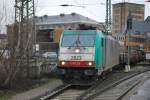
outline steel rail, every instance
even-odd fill
[[[51,93],[45,96],[40,98],[40,100],[48,100],[55,96],[60,94],[61,93],[65,90],[72,86],[73,85],[67,84],[69,85],[66,85],[63,87],[55,91],[54,91]]]
[[[116,86],[127,80],[139,75],[144,73],[150,71],[150,69],[147,70],[141,71],[140,71],[131,75],[117,81],[111,84],[110,84],[103,88],[97,91],[91,95],[87,97],[86,96],[86,95],[80,97],[75,100],[91,100],[98,95],[99,95],[110,89],[111,89]],[[119,99],[118,98],[118,100],[119,100]]]
[[[142,82],[140,81],[137,82],[132,85],[132,86],[119,96],[116,100],[122,100],[122,99],[126,94],[127,96],[127,92],[128,93],[135,87]]]
[[[76,100],[82,100],[83,96],[84,97],[93,90],[98,86],[101,80],[97,80],[93,85],[92,87],[91,87],[86,91],[76,98]]]

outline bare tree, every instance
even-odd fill
[[[14,81],[15,83],[15,80],[23,79],[21,78],[29,76],[30,66],[30,60],[32,56],[33,45],[35,40],[34,36],[35,31],[34,27],[34,13],[32,13],[33,15],[32,17],[23,17],[25,16],[21,14],[23,13],[22,11],[24,10],[20,10],[21,6],[20,6],[18,15],[19,21],[15,21],[15,23],[7,25],[8,44],[3,47],[2,50],[4,52],[0,52],[0,69],[1,67],[0,74],[0,86],[5,86],[3,87],[11,86]],[[3,24],[3,22],[7,22],[8,20],[13,19],[13,16],[11,16],[15,14],[8,15],[6,7],[8,7],[5,5],[7,5],[5,0],[3,0],[3,7],[2,12],[0,9],[0,31],[1,29],[1,24]],[[5,57],[4,54],[7,49],[7,51],[8,57]],[[29,16],[28,13],[26,12],[24,13],[27,13],[27,16]],[[22,9],[24,9],[24,6],[22,6]],[[23,18],[22,20],[20,19]],[[4,23],[7,24],[9,23]],[[24,2],[23,4],[25,4]],[[30,7],[29,9],[31,9]],[[12,12],[14,12],[13,10]]]
[[[18,40],[17,35],[15,32],[17,32],[16,25],[15,25],[12,24],[7,26],[8,30],[8,32],[9,32],[11,33],[6,35],[8,35],[8,44],[4,46],[3,47],[0,53],[0,66],[1,70],[0,75],[1,76],[0,79],[0,85],[3,86],[9,86],[13,81],[16,78],[17,72],[19,72],[19,66],[18,68],[19,63],[18,62],[20,61],[17,61],[17,55],[18,57],[16,50],[16,45],[18,41],[16,40]],[[10,23],[10,19],[13,19],[12,15],[14,15],[14,14],[10,14],[10,11],[8,14],[7,10],[11,11],[9,10],[11,9],[7,8],[7,6],[8,5],[5,0],[3,0],[2,5],[3,3],[0,15],[0,25],[2,25],[7,24],[8,20]],[[3,54],[7,53],[7,57]],[[11,12],[13,13],[13,11]]]

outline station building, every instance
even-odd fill
[[[141,4],[132,3],[125,2],[121,3],[113,4],[113,14],[112,31],[112,35],[119,41],[124,45],[124,46],[126,50],[128,45],[129,46],[134,50],[149,50],[150,43],[149,39],[150,29],[150,17],[148,17],[144,20],[145,5]],[[132,17],[132,30],[128,31],[126,30],[127,26],[127,18],[129,14],[129,12]]]
[[[119,34],[117,33],[122,33],[124,32],[126,27],[127,17],[129,14],[130,13],[134,21],[135,20],[140,21],[144,21],[144,17],[145,7],[143,4],[138,4],[134,3],[122,2],[124,3],[119,3],[113,4],[113,13],[112,28],[112,35]]]
[[[143,21],[139,21],[133,20],[132,25],[132,30],[129,31],[129,35],[126,35],[125,42],[125,46],[129,46],[133,49],[143,50],[148,51],[150,51],[150,16],[149,16]]]
[[[94,20],[89,18],[76,13],[72,13],[70,14],[63,14],[52,16],[45,15],[40,17],[36,17],[35,19],[36,25],[36,32],[37,30],[36,37],[36,43],[39,44],[39,49],[41,52],[50,51],[57,51],[58,49],[58,45],[61,34],[62,33],[64,29],[76,29],[82,24],[90,26],[95,27],[100,30],[104,30],[103,23],[100,23]]]
[[[72,13],[70,14],[63,14],[50,16],[46,15],[42,16],[35,16],[35,25],[36,33],[35,38],[38,49],[41,53],[48,51],[53,51],[57,52],[58,51],[58,47],[59,41],[61,34],[62,33],[64,29],[77,29],[81,26],[79,25],[84,25],[92,27],[96,27],[96,29],[100,30],[104,30],[104,23],[100,23],[92,19],[76,13]],[[12,25],[7,25],[7,31],[8,35],[10,38],[8,40],[12,46],[15,44],[16,44],[16,37],[17,37],[15,33],[16,33],[18,29],[15,26],[16,25],[14,24],[10,24]],[[14,26],[15,28],[14,30]]]
[[[148,16],[144,21],[140,21],[134,20],[132,22],[132,29],[130,31],[126,31],[123,33],[119,33],[114,35],[115,39],[116,39],[121,42],[122,42],[126,49],[128,45],[129,47],[130,45],[131,49],[137,50],[141,50],[150,51],[150,16]]]

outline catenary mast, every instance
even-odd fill
[[[17,33],[17,42],[15,50],[16,49],[17,56],[21,61],[22,65],[24,65],[28,67],[29,67],[30,58],[32,55],[35,49],[33,48],[35,45],[35,36],[36,38],[35,31],[35,24],[34,20],[35,16],[34,4],[34,0],[15,0],[15,29],[17,30],[16,35]]]
[[[106,28],[106,32],[107,34],[111,34],[111,0],[106,0],[106,18],[105,22]]]

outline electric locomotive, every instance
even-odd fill
[[[58,64],[59,74],[64,78],[62,79],[67,79],[68,81],[75,80],[82,80],[80,81],[87,80],[95,80],[98,76],[102,74],[103,71],[110,69],[114,66],[118,64],[119,64],[119,49],[118,42],[115,40],[110,36],[105,36],[101,31],[95,30],[64,30],[64,31],[62,34],[60,39],[59,50]]]

